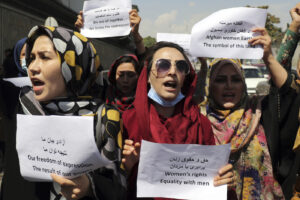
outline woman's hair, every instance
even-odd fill
[[[38,37],[42,36],[46,36],[50,38],[48,39],[51,39],[45,29],[41,29],[41,28],[36,30],[35,34],[34,34],[30,37],[27,39],[26,43],[27,45],[25,53],[26,54],[25,58],[26,60],[26,64],[27,68],[28,68],[31,62],[30,56],[32,49],[34,45],[34,43]],[[55,45],[54,45],[52,41],[52,45],[55,51],[56,51]]]
[[[132,63],[134,67],[136,73],[139,75],[141,71],[141,68],[139,63],[136,57],[132,55],[129,54],[127,55],[122,56],[115,61],[112,66],[109,76],[109,80],[111,84],[115,84],[116,80],[116,72],[118,67],[123,63]]]
[[[154,54],[160,49],[165,48],[165,47],[177,49],[183,56],[186,61],[189,65],[191,70],[189,71],[193,71],[193,73],[189,73],[185,78],[183,87],[182,88],[182,93],[185,94],[186,90],[187,92],[193,79],[195,75],[193,70],[192,65],[189,60],[183,48],[177,44],[171,42],[167,42],[163,41],[157,43],[148,49],[144,62],[144,67],[147,67],[147,71],[148,77],[152,66]]]
[[[177,44],[171,42],[167,42],[163,41],[157,43],[148,49],[144,63],[144,67],[147,67],[148,74],[151,69],[152,65],[153,57],[156,52],[157,51],[162,48],[168,47],[170,48],[174,48],[178,50],[184,57],[186,61],[190,64],[188,57],[187,57],[183,48]]]

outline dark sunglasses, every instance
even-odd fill
[[[171,60],[167,59],[159,59],[157,60],[156,61],[156,65],[157,75],[158,77],[162,77],[166,76],[171,68],[172,65]],[[180,74],[185,75],[189,74],[190,70],[190,67],[188,63],[184,60],[177,60],[176,62],[175,60],[176,69]]]

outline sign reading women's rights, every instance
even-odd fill
[[[73,178],[81,175],[110,163],[107,159],[101,156],[95,142],[94,136],[93,117],[63,116],[47,116],[25,115],[17,115],[17,138],[16,142],[20,166],[21,175],[26,179],[32,181],[52,181],[50,174],[53,173],[68,178]]]
[[[240,7],[236,8],[233,8],[221,10],[212,14],[193,26],[191,36],[191,54],[198,57],[212,57],[219,58],[223,57],[228,58],[253,59],[261,59],[263,55],[263,51],[262,47],[258,45],[254,46],[249,45],[248,40],[259,34],[253,33],[251,29],[258,27],[264,27],[266,22],[267,10],[265,9],[253,8]]]
[[[185,199],[194,199],[209,200],[214,199],[223,200],[227,200],[227,186],[225,185],[217,187],[213,186],[213,180],[220,168],[228,163],[230,151],[230,144],[214,146],[215,145],[178,144],[160,144],[149,142],[143,140],[141,147],[140,158],[138,170],[137,191],[137,197],[159,197]]]
[[[84,26],[81,31],[84,36],[92,38],[102,38],[109,37],[124,36],[129,34],[131,29],[130,27],[129,12],[131,9],[132,3],[131,5],[131,0],[93,0],[91,1],[85,1],[83,7],[83,12]]]

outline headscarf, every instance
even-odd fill
[[[25,43],[26,43],[27,37],[26,37],[24,38],[23,38],[17,42],[14,48],[14,52],[13,53],[15,65],[16,65],[19,72],[18,76],[21,77],[27,76],[27,70],[22,68],[22,66],[20,64],[20,57],[21,51]]]
[[[184,84],[182,88],[182,92],[186,97],[177,104],[176,103],[174,115],[166,119],[164,119],[159,115],[154,106],[148,98],[148,77],[150,72],[147,68],[148,64],[151,65],[149,60],[146,60],[144,67],[140,75],[138,82],[135,100],[133,104],[133,108],[125,111],[122,116],[124,128],[128,134],[128,138],[140,143],[142,139],[158,143],[181,144],[203,144],[210,145],[214,144],[214,141],[210,124],[206,117],[200,114],[198,107],[193,103],[192,98],[196,85],[196,74],[189,61],[184,54],[183,54],[190,67],[190,73],[185,77]],[[129,193],[128,199],[136,199],[135,190],[137,168],[134,168],[130,178]],[[157,43],[157,45],[163,44],[167,45],[160,48],[167,47],[181,49],[181,47],[172,45],[174,43]]]
[[[117,90],[116,83],[116,72],[119,65],[121,64],[120,61],[122,58],[127,57],[131,58],[134,63],[135,70],[138,75],[140,74],[140,70],[138,58],[135,55],[131,54],[126,54],[122,56],[121,56],[114,61],[114,62],[111,66],[108,75],[108,79],[110,83],[107,90],[106,95],[106,103],[115,106],[121,113],[125,111],[133,102],[135,98],[135,94],[134,96],[122,96],[121,92]]]
[[[62,27],[54,27],[36,26],[29,32],[26,51],[26,63],[30,65],[29,56],[35,41],[40,35],[47,35],[53,43],[58,56],[61,62],[61,66],[62,74],[66,84],[67,92],[68,97],[61,97],[45,102],[40,103],[34,98],[33,91],[28,87],[21,88],[20,101],[24,113],[36,115],[65,115],[88,116],[94,116],[94,120],[95,138],[98,134],[98,139],[97,143],[100,153],[109,160],[113,161],[120,160],[121,151],[115,139],[121,136],[121,132],[117,131],[120,126],[118,118],[120,114],[115,109],[110,112],[115,118],[116,124],[105,124],[106,127],[104,132],[102,132],[99,124],[98,116],[102,116],[107,112],[103,109],[101,115],[97,114],[99,107],[103,102],[94,91],[101,93],[102,86],[99,81],[102,77],[98,76],[101,70],[100,61],[95,49],[88,39],[79,33]],[[54,186],[51,190],[51,199],[64,199],[59,193],[61,188],[54,182]],[[113,162],[109,169],[114,175],[119,176],[117,165]],[[125,177],[118,177],[121,183],[125,185]]]
[[[271,160],[263,127],[260,123],[261,112],[260,105],[260,99],[255,97],[249,98],[246,92],[246,85],[242,70],[242,66],[238,60],[228,59],[219,59],[212,62],[210,72],[210,77],[209,90],[211,90],[211,86],[222,66],[229,63],[233,66],[241,77],[244,87],[244,91],[240,101],[234,108],[227,110],[217,105],[211,95],[209,95],[208,104],[206,107],[201,107],[201,111],[206,114],[211,122],[216,143],[219,144],[224,144],[231,143],[231,152],[230,161],[234,167],[234,173],[237,179],[236,192],[238,199],[284,199],[282,191],[278,182],[274,179]]]

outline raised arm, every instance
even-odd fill
[[[146,50],[143,41],[143,39],[139,32],[139,26],[141,21],[141,17],[139,16],[137,11],[136,9],[132,9],[129,13],[130,17],[130,26],[132,27],[131,32],[132,36],[133,36],[137,51],[137,54],[140,55],[144,53],[145,53]]]
[[[290,10],[290,14],[292,19],[292,21],[286,33],[280,46],[277,58],[278,62],[289,72],[291,71],[292,61],[293,56],[300,38],[298,33],[300,26],[300,3],[298,3],[295,7]]]
[[[265,28],[256,28],[251,31],[261,33],[261,35],[253,38],[248,42],[252,45],[258,45],[258,44],[263,46],[264,52],[263,59],[270,72],[271,77],[273,82],[277,88],[281,88],[284,84],[286,81],[288,76],[287,72],[282,66],[275,58],[272,53],[271,46],[271,38]]]

